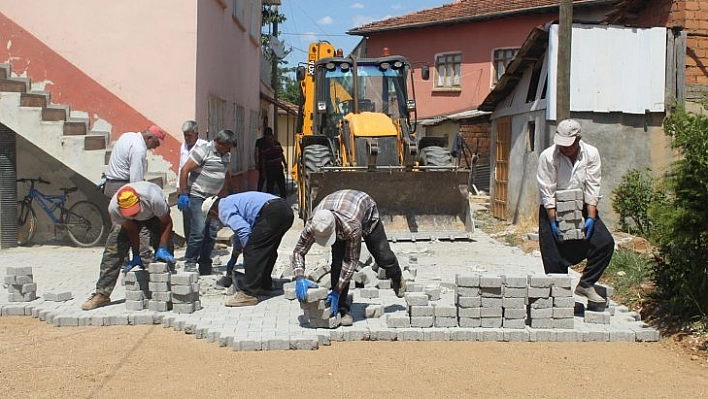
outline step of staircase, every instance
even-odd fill
[[[29,91],[29,79],[23,78],[6,78],[0,80],[0,92],[18,92],[23,93]]]
[[[110,137],[110,132],[92,131],[89,131],[84,140],[84,150],[91,151],[97,150],[101,150],[105,151],[107,147],[107,142]]]
[[[88,131],[88,122],[81,120],[69,120],[64,122],[64,126],[63,133],[65,135],[86,135]]]

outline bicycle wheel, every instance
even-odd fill
[[[65,225],[70,239],[77,245],[83,247],[88,247],[96,245],[103,236],[104,228],[103,217],[97,205],[87,201],[80,201],[71,206],[66,215]]]
[[[17,207],[18,217],[18,245],[23,246],[28,245],[35,233],[37,228],[37,218],[34,209],[23,201],[18,201]]]

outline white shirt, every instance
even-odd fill
[[[144,173],[147,166],[147,146],[141,133],[131,132],[127,132],[122,134],[115,144],[112,150],[106,174],[106,178],[110,180],[125,180],[131,182],[135,182],[144,180]]]
[[[124,217],[121,213],[117,201],[117,194],[111,198],[108,208],[108,212],[113,223],[119,225],[128,220],[144,221],[150,219],[155,216],[162,217],[169,213],[169,208],[165,199],[164,193],[159,186],[151,182],[142,181],[127,184],[134,189],[140,198],[140,203],[141,211],[137,214],[128,218]]]
[[[583,190],[585,204],[596,206],[600,200],[601,164],[599,152],[596,147],[585,143],[581,140],[579,144],[580,148],[575,164],[571,163],[570,159],[563,155],[555,144],[544,150],[540,155],[537,176],[540,200],[545,208],[556,208],[555,194],[557,190],[575,189],[579,188]]]
[[[180,159],[178,171],[177,182],[179,183],[180,180],[181,170],[184,165],[189,158],[193,150],[197,147],[209,143],[205,139],[198,138],[195,144],[191,149],[187,149],[187,144],[183,143],[180,148],[181,148],[180,153]]]

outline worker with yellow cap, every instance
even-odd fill
[[[83,310],[91,310],[111,303],[110,296],[118,279],[121,267],[128,258],[128,250],[132,249],[132,258],[126,267],[126,271],[138,267],[145,269],[139,250],[140,246],[139,231],[145,227],[150,233],[150,242],[155,251],[155,260],[166,262],[173,265],[174,261],[171,236],[173,224],[164,193],[160,187],[153,183],[144,181],[127,184],[120,188],[111,200],[107,209],[113,223],[113,227],[107,239],[100,267],[100,272],[95,291],[85,303],[81,306]]]

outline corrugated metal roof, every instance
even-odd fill
[[[491,114],[491,112],[482,111],[474,109],[476,110],[469,110],[446,115],[437,116],[432,118],[428,118],[419,120],[418,123],[423,126],[432,126],[437,125],[448,120],[459,120],[470,119]]]
[[[472,20],[499,18],[513,14],[526,14],[552,11],[559,8],[559,0],[459,0],[438,7],[374,22],[349,30],[347,34],[364,36],[371,33],[394,30],[417,28],[436,25],[446,25],[464,22]],[[610,3],[615,3],[621,0],[574,0],[575,7],[584,6],[591,6]]]

